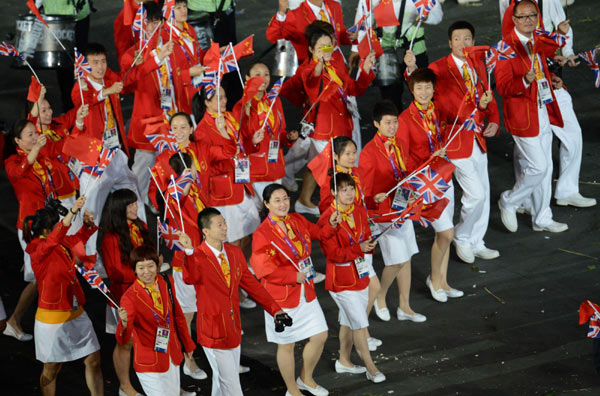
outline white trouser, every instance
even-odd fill
[[[512,190],[503,191],[500,199],[502,206],[507,210],[515,212],[517,208],[531,200],[531,212],[533,226],[541,228],[549,225],[552,221],[552,212],[550,208],[552,181],[552,133],[546,107],[538,108],[538,117],[540,127],[538,137],[522,137],[512,136],[515,143],[514,149],[515,173],[516,182]]]
[[[147,168],[153,168],[157,154],[157,152],[138,149],[136,149],[134,157],[134,162],[131,169],[136,178],[140,194],[144,202],[149,202],[148,193],[150,182],[150,175]]]
[[[211,396],[243,396],[239,376],[241,346],[231,349],[217,349],[202,347],[212,370],[212,389]]]
[[[575,194],[579,193],[579,176],[581,164],[582,150],[582,131],[574,111],[571,97],[567,90],[563,89],[559,89],[554,91],[557,102],[559,106],[564,123],[564,127],[551,126],[552,131],[561,142],[559,153],[560,162],[559,171],[559,176],[554,194],[554,197],[559,200],[566,199]]]
[[[295,181],[295,176],[308,162],[308,156],[311,145],[311,139],[307,137],[306,139],[298,138],[293,145],[288,151],[284,157],[285,161],[285,172],[286,174],[285,178],[289,181]]]
[[[162,373],[158,372],[148,372],[140,373],[136,372],[141,385],[146,396],[179,396],[180,392],[180,370],[179,365],[174,365],[171,360],[167,371]]]
[[[360,116],[358,112],[352,116],[353,124],[352,139],[355,143],[357,148],[357,159],[362,149],[362,142],[360,124]],[[348,101],[352,103],[357,110],[358,108],[356,97],[352,96],[348,96]],[[356,78],[358,79],[358,73]],[[359,70],[360,73],[360,67]]]
[[[461,208],[459,221],[454,230],[454,239],[455,243],[462,246],[469,247],[476,252],[486,247],[483,239],[488,227],[490,208],[490,188],[488,172],[488,163],[487,154],[482,151],[476,141],[473,143],[473,150],[471,156],[467,158],[452,160],[452,162],[456,167],[454,174],[463,192],[461,199]]]
[[[113,191],[120,189],[129,189],[135,192],[138,197],[138,216],[142,221],[146,222],[146,217],[144,205],[138,190],[136,178],[127,165],[128,158],[123,151],[119,149],[115,153],[111,161],[100,178],[93,177],[83,171],[80,176],[80,184],[82,192],[87,190],[86,194],[86,202],[84,208],[89,210],[94,216],[94,221],[96,225],[100,225],[102,211],[108,195]],[[96,245],[97,233],[94,233],[89,239],[86,245],[86,254],[91,255],[96,254]],[[74,217],[72,228],[78,230],[82,225],[83,216],[79,215]],[[99,254],[96,269],[101,276],[105,276],[105,271]]]

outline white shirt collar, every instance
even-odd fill
[[[92,80],[91,78],[87,77],[88,82],[89,82],[96,91],[101,91],[104,86],[104,84],[102,82],[101,84],[93,81]]]
[[[527,48],[527,42],[528,42],[533,39],[533,34],[532,32],[532,37],[528,37],[519,32],[515,26],[514,30],[521,43],[522,43],[525,48]]]
[[[330,17],[325,7],[325,5],[324,0],[321,7],[318,7],[307,0],[304,1],[309,5],[309,6],[313,12],[318,21],[322,17],[320,16],[320,12],[322,9],[325,13],[328,19],[330,19]]]
[[[205,241],[205,243],[209,248],[218,260],[219,260],[219,255],[222,254],[227,258],[227,256],[223,245],[222,251],[220,251],[215,248],[209,244]]]
[[[453,54],[451,54],[452,57],[455,63],[459,70],[460,71],[462,72],[462,67],[466,62],[460,59]],[[467,66],[468,68],[468,63]]]

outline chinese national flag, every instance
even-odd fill
[[[435,156],[429,163],[429,167],[436,172],[448,183],[452,180],[452,176],[454,171],[456,167],[449,161],[441,157]]]
[[[398,26],[399,22],[395,13],[392,0],[381,0],[381,2],[375,7],[374,12],[374,16],[376,23],[376,27]]]
[[[374,32],[370,34],[365,35],[358,45],[358,51],[361,59],[365,59],[369,54],[371,50],[375,51],[375,54],[377,58],[383,54],[383,50],[379,41],[379,40]],[[371,47],[369,47],[369,37],[371,41]]]
[[[127,26],[128,26],[132,25],[135,18],[135,15],[139,6],[134,0],[124,0],[123,15],[123,24]]]
[[[546,57],[553,57],[557,51],[560,47],[556,42],[551,39],[547,37],[541,36],[535,36],[534,41],[534,53],[539,53]]]
[[[258,92],[259,87],[264,82],[264,77],[260,76],[256,76],[247,80],[245,84],[244,89],[243,96],[241,100],[242,104],[244,104],[253,98]]]
[[[211,42],[211,46],[204,56],[203,60],[203,64],[207,67],[211,69],[211,71],[217,71],[219,65],[219,61],[221,57],[219,44],[215,41]]]
[[[465,56],[468,64],[471,69],[476,73],[475,64],[478,63],[485,62],[486,53],[490,50],[490,46],[483,45],[481,46],[475,46],[467,47],[463,48],[463,53]]]
[[[31,81],[27,97],[27,101],[34,103],[38,101],[40,97],[41,91],[41,85],[34,76],[31,76]]]
[[[63,153],[68,156],[76,158],[80,161],[88,165],[95,165],[98,161],[101,150],[102,150],[103,144],[101,140],[82,134],[75,136],[71,135],[66,138],[63,148]]]
[[[32,12],[33,12],[37,19],[41,21],[48,29],[49,27],[47,23],[43,18],[35,4],[35,1],[33,0],[29,0],[27,3],[27,5]]]
[[[144,135],[154,134],[159,131],[166,136],[169,132],[169,126],[168,122],[163,115],[153,117],[142,120],[142,124],[145,125]]]
[[[420,216],[426,220],[432,222],[438,219],[441,215],[449,202],[449,198],[442,198],[436,202],[422,206]]]
[[[254,35],[253,34],[248,37],[234,46],[233,48],[236,59],[238,60],[245,57],[253,55],[254,51],[253,50],[253,39]]]
[[[333,166],[332,158],[332,154],[331,139],[322,152],[317,155],[314,159],[309,162],[307,166],[311,171],[318,185],[323,188],[329,188],[329,186],[324,187],[325,183],[327,183],[328,173],[329,169]]]

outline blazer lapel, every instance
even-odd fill
[[[449,74],[452,76],[459,87],[464,96],[465,93],[466,95],[466,87],[464,81],[464,79],[461,72],[458,68],[456,64],[456,63],[452,57],[451,53],[447,58],[447,65]]]
[[[166,314],[168,310],[168,306],[164,296],[169,296],[164,289],[160,287],[160,282],[158,282],[162,300],[163,300],[163,306],[164,314],[162,314],[154,307],[154,303],[152,298],[146,289],[136,281],[134,283],[134,290],[139,301],[149,309],[155,313],[164,320],[166,320]]]
[[[205,254],[207,258],[207,259],[211,264],[217,274],[226,287],[227,287],[227,283],[222,270],[220,264],[211,249],[207,246],[205,241],[201,244],[201,248]],[[230,275],[231,273],[231,263],[230,265]]]

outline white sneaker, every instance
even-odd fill
[[[464,292],[460,290],[452,288],[449,289],[451,290],[448,290],[442,289],[446,295],[447,297],[454,298],[459,298],[464,296]]]
[[[240,307],[246,309],[252,309],[256,307],[257,305],[251,298],[247,297],[242,301],[240,303]]]
[[[310,214],[316,216],[320,216],[319,208],[317,207],[311,208],[305,205],[298,201],[296,201],[294,206],[296,214],[297,213],[303,213]]]
[[[378,371],[373,375],[371,375],[367,370],[366,375],[367,379],[372,382],[375,383],[380,383],[385,381],[386,379],[385,375],[379,371]]]
[[[17,333],[16,329],[8,323],[6,323],[6,327],[4,331],[3,332],[4,335],[12,337],[18,340],[19,341],[25,342],[29,341],[33,339],[33,335],[23,332],[21,334]]]
[[[379,308],[376,300],[375,299],[374,306],[375,307],[373,307],[377,317],[383,321],[390,321],[391,317],[388,308]]]
[[[301,390],[305,390],[316,396],[325,396],[329,395],[329,394],[328,390],[319,385],[318,385],[314,388],[310,387],[303,382],[299,376],[296,381],[297,387]]]
[[[400,308],[398,308],[397,311],[397,317],[399,321],[409,320],[417,323],[424,322],[428,319],[423,315],[415,312],[414,314],[410,315],[406,313]]]
[[[521,206],[515,211],[519,214],[522,214],[531,215],[531,210],[522,206]]]
[[[239,369],[239,374],[244,374],[250,372],[250,367],[246,366],[240,364]]]
[[[592,198],[583,197],[580,193],[577,193],[563,200],[556,199],[556,204],[560,206],[572,206],[582,208],[591,207],[596,205],[597,203],[596,199]]]
[[[343,365],[338,361],[340,360],[336,360],[335,365],[335,370],[338,374],[339,373],[360,374],[366,372],[366,368],[363,366],[353,365],[353,367],[348,367]]]
[[[182,391],[184,392],[179,395],[182,396],[196,396],[197,394],[196,392],[190,391]]]
[[[474,256],[482,259],[489,260],[497,258],[501,255],[500,254],[498,250],[490,249],[486,247],[483,248],[478,250],[474,252]]]
[[[369,345],[369,350],[372,351],[376,350],[376,348],[382,345],[383,344],[381,340],[373,337],[369,337],[367,340]],[[371,349],[371,347],[372,345],[375,349]]]
[[[203,370],[200,368],[192,372],[184,362],[183,369],[183,373],[188,376],[196,380],[203,380],[207,378],[207,373]]]
[[[457,256],[464,262],[470,264],[474,263],[475,257],[471,248],[468,246],[461,245],[455,242],[454,243],[455,248]]]
[[[575,0],[561,0],[561,4],[563,8],[567,6],[569,6],[573,4]]]
[[[314,283],[317,284],[323,282],[326,278],[325,274],[319,272],[315,272],[315,276],[313,280]]]
[[[533,226],[533,230],[536,231],[547,231],[555,233],[559,233],[568,230],[568,225],[564,223],[560,223],[555,221],[553,221],[548,225],[540,228],[540,227]]]
[[[429,289],[431,294],[435,301],[442,302],[442,303],[447,302],[448,297],[444,291],[443,289],[434,290],[430,277],[429,275],[426,280],[426,284]]]
[[[518,228],[518,224],[517,220],[516,213],[512,212],[508,210],[503,207],[500,200],[499,199],[498,204],[500,210],[501,218],[503,225],[511,232],[516,232]]]

